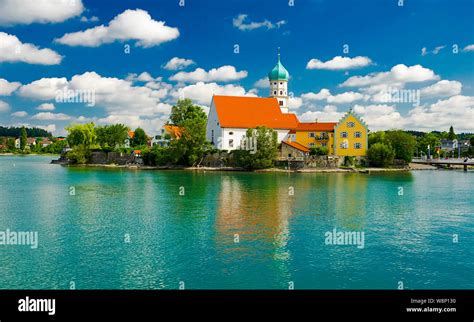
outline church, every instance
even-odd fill
[[[289,100],[288,89],[289,73],[281,62],[279,52],[277,63],[273,69],[269,72],[268,77],[270,92],[267,98],[258,97],[213,95],[211,103],[206,128],[206,137],[217,149],[230,151],[240,149],[247,130],[259,126],[270,128],[277,132],[278,141],[302,153],[307,153],[312,147],[322,147],[327,148],[330,155],[347,156],[365,156],[367,148],[369,131],[367,125],[350,109],[339,122],[314,122],[310,123],[300,122],[295,114],[289,112]]]

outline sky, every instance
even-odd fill
[[[97,124],[124,123],[132,128],[143,127],[150,136],[156,134],[168,119],[171,108],[179,98],[190,98],[208,112],[213,94],[268,97],[269,93],[267,74],[276,64],[279,47],[282,61],[289,73],[290,111],[297,114],[301,121],[337,121],[351,108],[365,120],[372,131],[396,128],[425,131],[438,130],[447,131],[452,124],[456,132],[474,132],[474,0],[217,0],[37,0],[0,0],[0,126],[38,126],[59,135],[66,135],[64,127],[72,123],[93,122]]]

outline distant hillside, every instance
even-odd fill
[[[0,126],[0,137],[4,136],[5,137],[20,137],[21,135],[21,127],[6,127]],[[30,137],[52,137],[52,133],[49,132],[43,129],[38,128],[34,127],[35,128],[26,128],[27,136]]]

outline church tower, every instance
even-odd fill
[[[268,76],[270,84],[270,97],[277,98],[280,108],[283,113],[289,113],[288,106],[289,101],[288,92],[288,85],[289,73],[281,63],[280,60],[280,53],[278,48],[278,61],[276,65],[270,72]]]

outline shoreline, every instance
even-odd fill
[[[233,167],[207,167],[203,166],[199,167],[171,166],[149,166],[134,164],[121,165],[113,164],[83,164],[77,165],[64,163],[57,160],[52,160],[50,164],[57,164],[64,166],[78,168],[92,168],[115,169],[140,170],[146,170],[150,171],[157,170],[179,170],[188,171],[211,172],[236,172],[259,173],[275,173],[279,172],[286,173],[361,173],[365,174],[376,173],[399,172],[424,171],[431,170],[459,170],[463,169],[463,166],[452,166],[451,169],[445,169],[430,165],[415,163],[409,163],[407,166],[399,168],[377,168],[373,167],[363,168],[318,168],[296,169],[286,170],[288,169],[275,168],[252,170],[247,170],[243,168]],[[43,154],[33,153],[27,154],[5,153],[0,153],[0,156],[58,156],[55,154]],[[473,169],[472,167],[468,167],[468,169]]]

